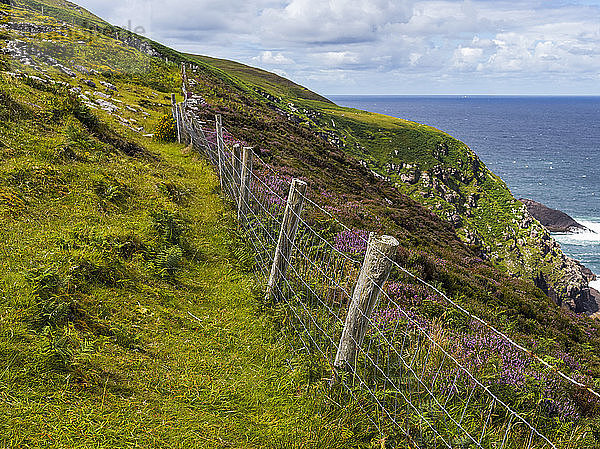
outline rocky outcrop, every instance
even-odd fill
[[[462,240],[473,246],[481,258],[489,260],[512,276],[530,279],[560,307],[579,313],[590,314],[596,312],[596,302],[590,292],[589,283],[594,275],[578,262],[566,256],[559,245],[550,235],[550,231],[581,230],[586,229],[565,214],[529,200],[517,201],[504,182],[487,168],[466,145],[448,139],[432,147],[433,164],[406,160],[398,160],[396,153],[391,153],[389,161],[384,168],[397,187],[418,201],[423,202],[440,217],[451,222]]]
[[[153,57],[160,57],[163,55],[152,46],[150,42],[141,39],[131,33],[126,34],[128,35],[119,35],[119,39],[126,45],[131,47],[141,52]]]
[[[585,312],[592,318],[600,320],[600,292],[590,287],[590,301],[588,310]]]
[[[586,227],[580,224],[567,214],[561,211],[547,207],[543,204],[530,199],[520,198],[519,200],[526,206],[530,214],[551,232],[555,232],[566,233],[582,231],[588,229]]]

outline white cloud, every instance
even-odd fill
[[[318,53],[314,55],[313,59],[328,67],[342,67],[351,66],[359,63],[359,56],[356,52],[340,51],[336,52],[333,51],[329,52]]]
[[[253,61],[268,65],[287,65],[294,64],[293,60],[285,56],[280,52],[275,53],[269,50],[267,51],[263,51],[257,56],[251,59]]]
[[[460,68],[473,67],[477,67],[483,55],[483,48],[465,47],[460,46],[455,50],[453,59],[455,67]]]
[[[232,59],[270,69],[282,67],[296,81],[326,93],[346,88],[348,92],[407,93],[408,87],[423,85],[434,92],[458,93],[457,89],[482,89],[503,86],[515,93],[526,93],[531,85],[555,94],[559,88],[565,93],[600,94],[597,78],[600,68],[600,6],[586,5],[583,0],[560,1],[556,0],[230,0],[134,0],[116,1],[81,0],[82,6],[90,6],[93,11],[119,25],[147,16],[150,7],[152,37],[178,49]],[[470,72],[480,81],[474,82]]]
[[[378,34],[387,24],[406,21],[410,18],[412,2],[407,0],[403,1],[383,0],[332,0],[328,1],[318,0],[291,0],[286,4],[264,9],[260,16],[261,34],[263,39],[268,40],[284,41],[290,44],[337,45],[350,45],[363,42],[375,42],[378,38]]]

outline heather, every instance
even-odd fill
[[[481,416],[492,420],[482,428],[492,434],[484,440],[490,443],[506,438],[505,426],[511,422],[513,413],[535,425],[537,430],[557,444],[570,445],[574,440],[590,444],[595,439],[588,430],[595,427],[600,405],[597,397],[584,387],[596,387],[593,372],[548,338],[541,338],[511,329],[503,329],[510,337],[470,315],[434,287],[418,278],[432,275],[433,270],[449,269],[449,263],[422,250],[410,250],[403,248],[401,258],[411,271],[397,270],[386,286],[380,306],[376,311],[355,372],[347,382],[359,381],[363,388],[352,394],[361,396],[365,391],[380,392],[385,397],[385,391],[402,391],[406,386],[395,384],[395,376],[418,385],[423,392],[410,394],[410,403],[420,404],[409,415],[422,416],[433,397],[437,405],[430,412],[444,417],[443,410],[459,410],[461,431],[455,430],[457,435],[468,432],[481,433]],[[335,318],[344,318],[344,303],[352,289],[359,265],[365,252],[368,235],[367,230],[345,227],[337,217],[356,222],[360,216],[368,216],[352,203],[339,207],[320,207],[324,195],[315,194],[306,209],[307,221],[303,221],[297,239],[297,262],[286,288],[290,312],[286,320],[303,344],[327,359],[334,353],[339,333]],[[259,167],[254,193],[257,203],[271,203],[266,198],[279,192],[284,195],[282,186],[290,186],[290,176],[278,174],[276,170],[258,159]],[[423,444],[438,442],[440,428],[432,436],[422,424],[412,430]],[[509,447],[528,438],[527,429],[512,429]],[[391,414],[390,441],[401,441],[403,436],[394,434],[403,427],[395,421],[396,411]],[[593,339],[598,331],[591,321],[579,318],[583,333]],[[380,410],[386,410],[386,399],[374,399],[365,393],[365,401]],[[267,246],[275,239],[248,232],[248,238]],[[481,258],[472,257],[464,262],[474,268],[486,269],[486,264]],[[403,367],[408,360],[410,364],[404,374],[389,372],[391,366]],[[516,339],[542,358],[536,358],[525,349],[517,347],[510,339]],[[387,404],[393,411],[404,402],[389,398]],[[558,375],[557,369],[583,386],[579,386]],[[273,208],[267,214],[281,216],[282,208]],[[265,226],[256,217],[249,228]],[[345,382],[338,394],[345,396],[349,388]],[[264,261],[256,259],[258,267],[264,266]],[[490,285],[501,286],[498,281],[491,280]],[[336,201],[333,196],[327,194],[326,199]],[[536,438],[534,447],[541,443]],[[332,217],[332,208],[338,215]]]
[[[256,120],[256,112],[246,118],[244,108],[213,106],[208,96],[206,109],[199,114],[208,121],[213,113],[222,113],[230,134],[243,136],[244,144],[256,144],[256,152],[261,158],[256,171],[261,183],[258,190],[268,196],[277,191],[277,204],[282,206],[292,175],[309,181],[311,199],[320,206],[305,210],[307,222],[337,250],[359,262],[364,253],[368,232],[389,233],[403,240],[397,260],[411,273],[433,285],[471,312],[483,318],[543,359],[584,385],[595,387],[597,377],[596,359],[590,342],[597,340],[598,326],[591,320],[557,308],[533,286],[522,280],[508,277],[443,230],[433,213],[426,211],[406,216],[408,200],[355,166],[368,182],[360,186],[351,173],[352,162],[330,147],[320,150],[324,143],[310,139],[316,148],[304,148],[294,153],[301,162],[288,156],[294,149],[280,142],[278,152],[245,134],[246,125],[234,129],[236,121]],[[597,398],[579,387],[574,387],[523,351],[517,349],[504,338],[473,320],[428,288],[421,286],[405,273],[397,272],[388,287],[388,303],[375,315],[381,327],[371,332],[374,342],[384,336],[385,344],[399,344],[395,333],[385,331],[416,327],[420,332],[443,337],[445,350],[466,370],[482,382],[480,389],[485,387],[529,418],[533,416],[559,441],[573,431],[585,434],[587,425],[594,425],[598,411]],[[292,133],[293,125],[284,128],[277,117],[262,120],[263,138],[272,144],[277,132]],[[311,246],[314,237],[301,235],[299,246],[305,255],[318,254],[323,248]],[[460,372],[454,367],[435,380],[439,385],[455,385]],[[326,306],[316,301],[314,314],[323,321],[323,329],[328,322]],[[473,388],[462,380],[462,387],[454,386],[453,395],[468,397]],[[439,225],[435,240],[424,241],[421,236]],[[319,276],[315,275],[315,290],[319,289]],[[481,398],[481,410],[490,406]],[[327,180],[323,176],[322,167],[327,167]],[[583,356],[578,364],[572,362],[578,358],[574,354]],[[320,155],[321,160],[307,152],[312,151]],[[223,104],[223,94],[217,104]],[[282,214],[279,207],[274,214]]]

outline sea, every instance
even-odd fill
[[[429,125],[446,132],[467,144],[491,170],[502,178],[516,198],[528,198],[565,212],[591,231],[574,234],[553,234],[565,253],[586,265],[596,274],[600,275],[600,97],[436,96],[331,96],[330,99],[339,105],[380,113]],[[591,285],[600,290],[600,279]]]

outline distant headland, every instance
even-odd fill
[[[569,233],[586,231],[593,232],[579,223],[567,214],[561,211],[549,207],[543,204],[530,199],[520,198],[519,200],[526,206],[530,214],[551,232],[560,233]]]

